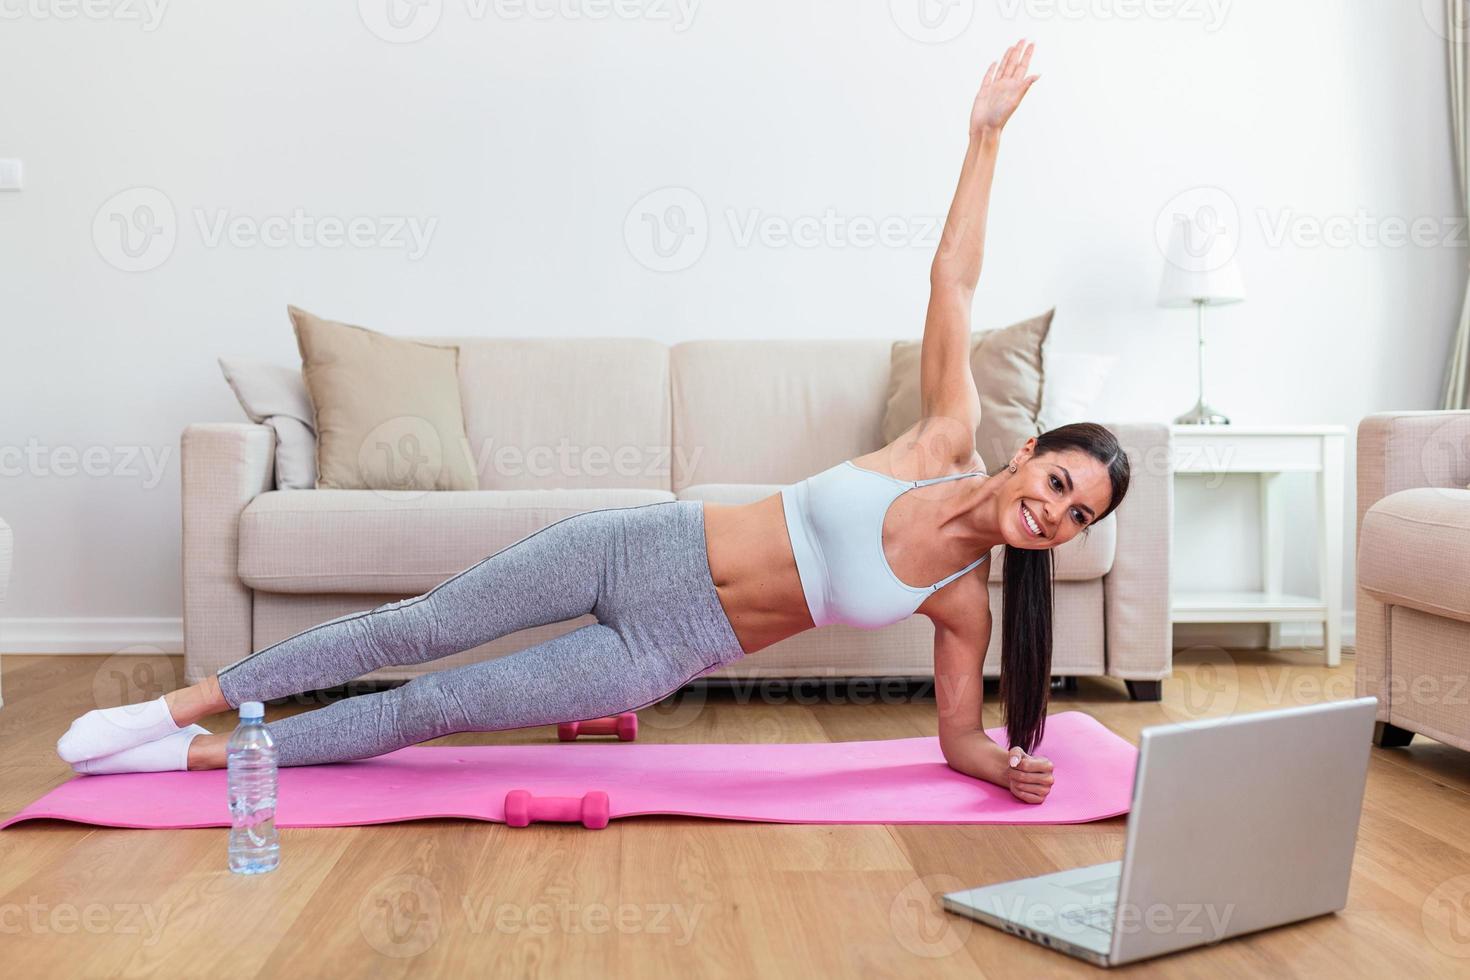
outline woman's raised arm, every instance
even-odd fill
[[[980,405],[970,364],[970,310],[981,270],[989,199],[1002,129],[1037,76],[1027,76],[1034,45],[1021,41],[1009,48],[1000,62],[991,64],[973,105],[969,126],[969,141],[964,164],[931,270],[931,290],[921,353],[922,418],[957,419],[971,435],[971,446],[956,448],[956,456],[967,456],[974,450],[973,435],[980,418]]]

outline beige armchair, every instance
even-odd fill
[[[1424,411],[1374,414],[1363,419],[1357,430],[1357,591],[1356,693],[1379,698],[1375,743],[1383,748],[1406,746],[1416,732],[1463,749],[1470,749],[1470,488],[1470,411]]]

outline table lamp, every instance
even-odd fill
[[[1195,307],[1198,342],[1198,399],[1194,408],[1174,419],[1174,424],[1217,425],[1229,424],[1229,418],[1205,404],[1203,388],[1204,332],[1204,310],[1206,306],[1223,305],[1244,301],[1245,295],[1242,280],[1234,258],[1235,243],[1226,228],[1218,222],[1213,209],[1205,208],[1194,216],[1176,215],[1171,233],[1158,304],[1163,307]]]

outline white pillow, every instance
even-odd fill
[[[1044,353],[1043,390],[1038,422],[1042,431],[1079,421],[1097,421],[1093,416],[1094,406],[1109,375],[1119,360],[1119,355],[1083,353],[1054,353],[1047,349]]]
[[[300,369],[260,362],[227,360],[220,358],[217,362],[247,416],[253,423],[269,425],[276,434],[275,481],[276,489],[314,489],[317,481],[316,438],[313,406]]]

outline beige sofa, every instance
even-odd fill
[[[650,340],[433,338],[461,344],[460,379],[467,434],[478,464],[480,490],[425,493],[327,490],[273,490],[273,430],[260,424],[191,424],[182,435],[183,580],[186,675],[190,681],[325,620],[421,593],[491,553],[570,513],[680,498],[720,502],[751,502],[830,465],[877,448],[889,377],[890,340],[713,340],[664,345]],[[1169,576],[1172,493],[1167,425],[1146,423],[1111,426],[1133,459],[1132,491],[1119,509],[1090,533],[1059,548],[1056,558],[1054,675],[1103,675],[1123,679],[1135,698],[1155,699],[1171,668]],[[932,625],[916,616],[872,633],[834,625],[793,637],[711,675],[717,677],[932,676]],[[370,679],[398,679],[515,651],[593,621],[589,616],[516,633],[438,662],[376,671]],[[998,615],[983,671],[998,677],[1000,632]],[[1000,610],[1000,547],[990,562],[993,609]]]
[[[1425,411],[1375,414],[1360,421],[1357,438],[1357,571],[1356,692],[1379,698],[1375,743],[1383,747],[1407,746],[1415,731],[1462,749],[1470,749],[1470,488],[1470,411]]]

